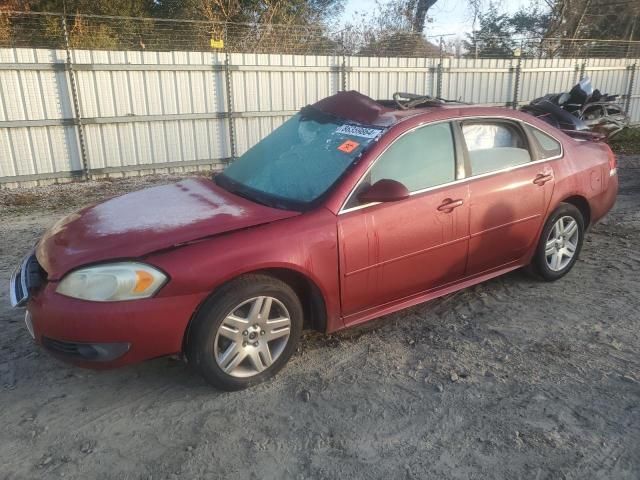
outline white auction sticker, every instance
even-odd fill
[[[369,128],[352,125],[344,124],[337,129],[335,133],[351,136],[357,136],[365,138],[376,138],[382,131],[382,129]]]

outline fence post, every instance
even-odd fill
[[[584,78],[585,73],[586,69],[586,62],[584,59],[580,64],[576,63],[574,68],[576,76],[574,83],[577,83]]]
[[[442,96],[443,67],[444,55],[444,44],[443,37],[440,37],[439,48],[439,62],[437,66],[436,75],[437,75],[436,80],[436,98],[441,98]]]
[[[91,174],[87,156],[84,132],[84,126],[82,118],[76,79],[76,74],[73,65],[66,14],[62,14],[61,20],[65,45],[66,57],[65,71],[67,72],[71,91],[73,107],[74,121],[77,127],[78,142],[80,151],[80,158],[82,165],[84,180],[89,180]]]
[[[581,65],[580,64],[579,80],[581,80],[585,77],[586,65],[586,61],[583,61]]]
[[[631,99],[632,97],[635,78],[636,65],[635,63],[627,67],[629,71],[629,80],[625,105],[625,112],[628,116],[630,111],[631,105]]]
[[[521,71],[522,54],[523,50],[522,47],[522,43],[519,51],[517,65],[516,63],[515,70],[514,87],[513,91],[512,108],[517,109],[518,108]]]
[[[230,55],[228,51],[225,51],[225,79],[227,99],[227,109],[228,129],[230,149],[230,157],[229,162],[233,162],[237,156],[236,138],[235,134],[234,115],[234,107],[232,83],[230,63]]]
[[[347,91],[347,76],[346,57],[346,53],[344,37],[344,31],[341,34],[341,46],[340,50],[341,62],[339,68],[340,81],[340,85],[339,90],[343,91]]]

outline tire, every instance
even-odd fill
[[[537,276],[546,281],[555,281],[567,274],[573,267],[579,256],[583,244],[585,227],[583,216],[578,208],[568,203],[561,203],[547,220],[541,234],[531,265],[533,271]]]
[[[224,285],[203,304],[192,321],[188,334],[185,350],[188,362],[213,386],[222,390],[233,391],[244,389],[265,381],[282,369],[296,349],[301,335],[303,323],[303,310],[300,300],[291,287],[278,279],[262,274],[251,274],[239,277]],[[286,324],[289,328],[287,338]]]

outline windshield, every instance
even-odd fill
[[[280,208],[304,209],[328,191],[361,154],[367,146],[383,132],[382,128],[356,125],[308,107],[291,118],[254,146],[216,177],[216,182],[226,189],[255,201]]]

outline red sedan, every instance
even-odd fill
[[[438,297],[522,267],[528,267],[544,280],[553,281],[565,275],[577,261],[586,229],[601,219],[614,205],[618,186],[615,157],[606,144],[574,139],[535,118],[513,110],[430,103],[415,108],[376,101],[355,92],[342,92],[301,110],[213,179],[191,179],[119,196],[66,217],[52,227],[12,275],[11,299],[14,306],[26,306],[26,325],[35,340],[54,355],[86,367],[113,367],[180,352],[210,382],[221,389],[238,390],[265,380],[282,368],[294,351],[304,327],[330,333]]]

